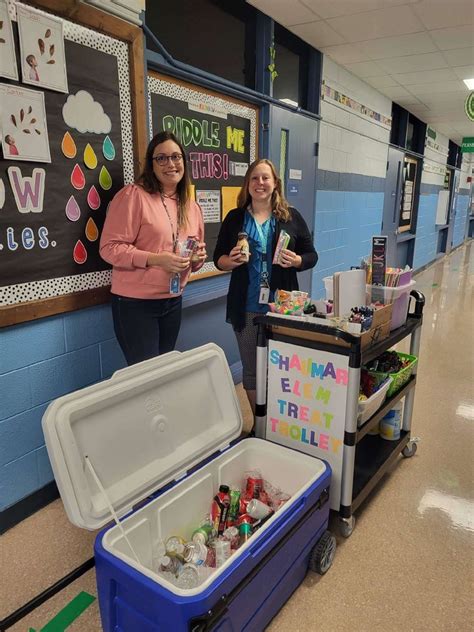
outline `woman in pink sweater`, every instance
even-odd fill
[[[160,132],[151,141],[147,149],[145,167],[136,184],[127,185],[117,193],[110,204],[100,241],[100,255],[113,266],[112,277],[112,309],[115,333],[128,364],[133,364],[174,349],[180,328],[182,305],[182,293],[191,273],[201,268],[207,257],[204,240],[204,225],[200,207],[190,196],[190,182],[184,149],[175,136],[168,132]],[[197,260],[192,262],[189,253],[180,253],[180,247],[190,235],[198,240]]]

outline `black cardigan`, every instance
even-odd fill
[[[307,224],[299,212],[295,208],[290,208],[291,218],[287,223],[277,220],[275,232],[273,236],[272,253],[274,253],[277,241],[281,230],[285,230],[290,236],[290,241],[287,248],[301,256],[302,260],[301,268],[284,268],[278,265],[272,265],[270,287],[271,289],[298,290],[297,271],[303,271],[314,267],[318,259]],[[244,327],[247,295],[249,281],[249,277],[247,264],[242,264],[232,270],[227,299],[227,306],[226,321],[232,324],[234,330],[239,331]],[[245,208],[236,208],[228,213],[223,222],[218,236],[213,258],[214,264],[218,268],[218,260],[223,255],[228,255],[237,242],[238,233],[242,231],[245,217]]]

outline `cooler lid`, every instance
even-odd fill
[[[85,462],[88,457],[116,513],[121,516],[130,511],[132,507],[173,480],[183,477],[187,471],[217,450],[226,448],[231,440],[239,436],[242,428],[242,415],[229,368],[223,350],[211,342],[192,351],[169,354],[147,361],[146,371],[137,365],[121,371],[108,380],[57,399],[46,409],[42,422],[49,458],[68,517],[73,524],[91,530],[101,528],[112,519],[107,503]]]

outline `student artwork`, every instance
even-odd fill
[[[74,196],[70,196],[65,208],[65,212],[66,216],[69,220],[74,222],[78,220],[81,215],[81,211],[79,206]]]
[[[8,175],[18,211],[23,214],[32,212],[40,214],[43,210],[43,204],[46,174],[45,170],[41,168],[34,168],[31,176],[23,176],[20,168],[16,166],[8,167]]]
[[[12,160],[24,160],[38,162],[51,162],[44,98],[44,93],[12,85],[0,84],[0,94],[2,105],[0,113],[0,126],[3,130],[2,146],[4,158]]]
[[[61,149],[63,153],[67,158],[71,159],[75,157],[77,153],[77,148],[74,140],[70,133],[66,132],[63,137],[61,144]]]
[[[23,82],[67,93],[68,89],[63,30],[63,24],[62,20],[29,7],[17,4],[16,7],[19,33],[22,76]]]
[[[62,109],[63,118],[68,127],[75,129],[81,133],[108,134],[111,130],[112,125],[109,116],[105,113],[101,104],[93,99],[92,95],[88,92],[84,90],[80,90],[74,95],[69,95]]]
[[[18,73],[15,52],[12,27],[7,4],[4,0],[0,0],[0,76],[14,80],[18,80]]]

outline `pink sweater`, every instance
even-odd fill
[[[100,253],[103,259],[113,265],[111,290],[113,294],[134,298],[155,299],[176,296],[169,293],[170,273],[157,266],[147,267],[148,254],[173,250],[172,228],[159,194],[148,194],[142,187],[133,184],[126,186],[117,193],[110,204],[100,240]],[[195,201],[190,201],[187,226],[179,231],[178,239],[183,240],[190,236],[195,236],[202,242],[204,237],[204,227],[201,209]],[[172,221],[174,232],[177,225],[177,202],[166,198],[166,205]],[[185,288],[191,271],[191,267],[181,274],[181,291]],[[193,264],[192,271],[199,269],[203,264]]]

